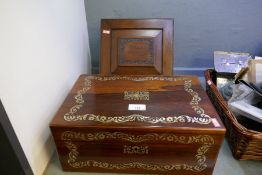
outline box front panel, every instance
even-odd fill
[[[219,135],[207,134],[172,133],[139,132],[111,131],[95,131],[89,130],[89,132],[81,131],[67,131],[61,132],[61,140],[55,140],[63,169],[67,171],[83,171],[135,173],[170,174],[178,173],[181,174],[211,174],[214,166],[215,161],[223,136]]]

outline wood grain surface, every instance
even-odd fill
[[[50,125],[62,166],[65,171],[115,172],[130,173],[173,174],[212,174],[215,163],[220,146],[224,137],[225,129],[209,99],[201,87],[197,78],[192,76],[95,76],[81,75],[77,81],[54,118]],[[146,111],[134,111],[128,110],[129,104],[139,104],[146,105]],[[125,94],[130,96],[125,99]]]

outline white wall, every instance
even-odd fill
[[[87,73],[90,69],[88,36],[84,5],[84,0],[0,0],[0,97],[28,160],[33,170],[34,174],[42,174],[47,164],[54,149],[54,145],[50,138],[50,131],[48,126],[55,113],[63,101],[66,95],[80,74]]]

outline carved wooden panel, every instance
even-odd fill
[[[119,56],[118,63],[120,65],[130,65],[128,64],[135,65],[142,65],[140,64],[146,65],[150,65],[154,64],[154,43],[153,39],[149,38],[119,38],[118,41],[119,46],[118,47],[118,52]]]
[[[111,73],[116,74],[162,74],[162,30],[112,30],[111,59]],[[145,69],[149,69],[146,72]]]
[[[139,74],[143,75],[147,74],[162,75],[171,75],[173,66],[173,20],[167,19],[138,19],[134,20],[128,19],[103,19],[101,25],[101,53],[100,74]]]

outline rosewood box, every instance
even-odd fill
[[[54,118],[50,125],[63,171],[104,172],[131,173],[137,173],[193,175],[201,175],[212,174],[218,153],[225,134],[225,129],[219,117],[199,83],[198,78],[191,76],[93,76],[81,75]]]

